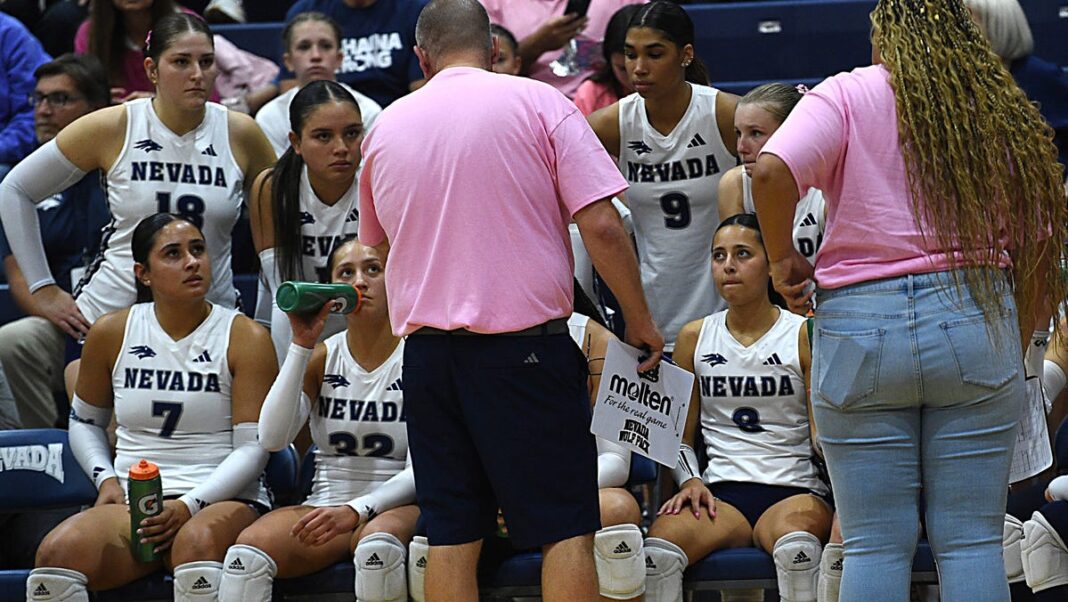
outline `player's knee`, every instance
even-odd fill
[[[202,521],[190,520],[180,528],[174,539],[172,555],[175,565],[187,562],[202,560],[222,560],[233,541],[222,541],[218,530],[212,529],[211,521]]]
[[[87,579],[85,575],[77,571],[63,568],[37,568],[31,571],[26,583],[26,600],[36,602],[88,602]]]
[[[178,564],[174,567],[173,576],[173,590],[175,602],[215,602],[218,598],[219,588],[223,574],[223,563],[216,561],[208,561],[202,560]]]
[[[218,596],[219,602],[267,602],[271,600],[273,582],[277,572],[277,565],[270,555],[257,547],[241,544],[236,544],[230,547],[223,562],[223,574]]]
[[[817,602],[838,602],[844,562],[844,546],[840,543],[828,543],[824,548],[821,556],[817,588]]]
[[[401,602],[408,599],[408,587],[405,566],[406,548],[396,537],[388,533],[380,532],[365,536],[357,545],[354,556],[354,565],[356,570],[355,589],[357,600],[369,602]]]
[[[1021,547],[1022,564],[1027,584],[1035,593],[1063,585],[1068,585],[1068,548],[1060,535],[1040,512],[1035,512],[1030,520],[1023,523],[1023,541]]]
[[[600,507],[601,523],[603,527],[628,524],[635,525],[641,522],[641,512],[637,502],[629,492],[621,488],[600,489]]]
[[[794,531],[783,536],[776,541],[772,554],[776,568],[780,597],[785,602],[814,602],[816,598],[818,573],[822,551],[822,544],[816,536],[804,531]]]
[[[644,543],[646,585],[645,598],[646,602],[680,602],[682,598],[682,590],[683,572],[689,563],[687,555],[680,547],[669,541],[655,537],[648,537]]]
[[[1009,583],[1017,583],[1025,580],[1022,559],[1023,523],[1016,517],[1006,514],[1003,529],[1003,558],[1005,570]]]
[[[91,546],[91,535],[84,529],[70,528],[65,524],[61,524],[50,532],[39,545],[35,557],[35,567],[59,567],[75,569],[80,569],[79,562],[79,550],[84,556],[84,551]]]
[[[425,602],[425,577],[429,552],[428,541],[426,537],[416,535],[410,543],[407,566],[408,570],[409,597],[416,602]]]
[[[594,537],[594,555],[601,596],[612,599],[625,600],[633,598],[643,593],[645,588],[645,559],[642,534],[639,528],[631,523],[606,527],[597,532]]]

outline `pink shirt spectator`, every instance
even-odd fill
[[[593,74],[604,61],[601,46],[608,22],[618,9],[628,4],[644,4],[648,0],[592,0],[587,14],[589,21],[583,32],[577,36],[578,48],[578,62],[582,70],[577,76],[561,77],[554,74],[549,66],[565,49],[551,50],[541,55],[529,72],[530,77],[550,84],[569,97],[573,97],[581,83]],[[491,22],[501,25],[509,30],[521,41],[536,31],[540,25],[550,18],[563,15],[568,0],[480,0],[487,11]]]
[[[611,86],[595,82],[588,79],[580,85],[573,99],[576,105],[583,114],[587,116],[596,111],[612,104],[619,100]]]
[[[572,255],[567,224],[573,214],[593,202],[624,191],[625,181],[578,110],[558,92],[541,83],[466,67],[455,67],[439,72],[421,89],[398,100],[379,116],[363,144],[364,162],[360,179],[360,240],[374,246],[388,239],[391,245],[386,280],[393,331],[401,336],[424,326],[497,334],[524,329],[572,313]]]
[[[761,151],[778,156],[790,169],[802,195],[811,187],[823,190],[827,203],[826,231],[816,258],[815,278],[821,288],[836,288],[865,281],[952,269],[952,253],[939,249],[933,236],[925,242],[914,217],[903,157],[899,148],[895,98],[889,82],[889,72],[881,65],[857,69],[831,77],[806,94]]]
[[[154,87],[145,72],[144,63],[144,56],[141,49],[130,47],[123,54],[121,71],[123,80],[119,82],[112,82],[113,87],[123,87],[127,93],[137,91],[154,92]],[[90,23],[87,19],[78,28],[74,43],[75,54],[89,54],[89,35]]]

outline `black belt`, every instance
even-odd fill
[[[565,334],[569,332],[568,318],[557,318],[529,328],[516,331],[496,333],[480,333],[464,329],[445,330],[427,326],[421,327],[411,334],[416,335],[442,335],[465,336],[540,336]]]

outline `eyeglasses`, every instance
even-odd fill
[[[46,102],[47,102],[54,108],[63,108],[70,102],[77,102],[85,99],[85,97],[71,95],[65,92],[55,92],[47,94],[42,94],[36,92],[29,96],[29,101],[33,107],[37,107]]]

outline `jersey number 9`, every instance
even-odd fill
[[[660,202],[661,207],[665,215],[665,226],[670,229],[683,229],[690,225],[692,220],[690,204],[688,197],[684,194],[676,192],[672,192],[661,197]]]

